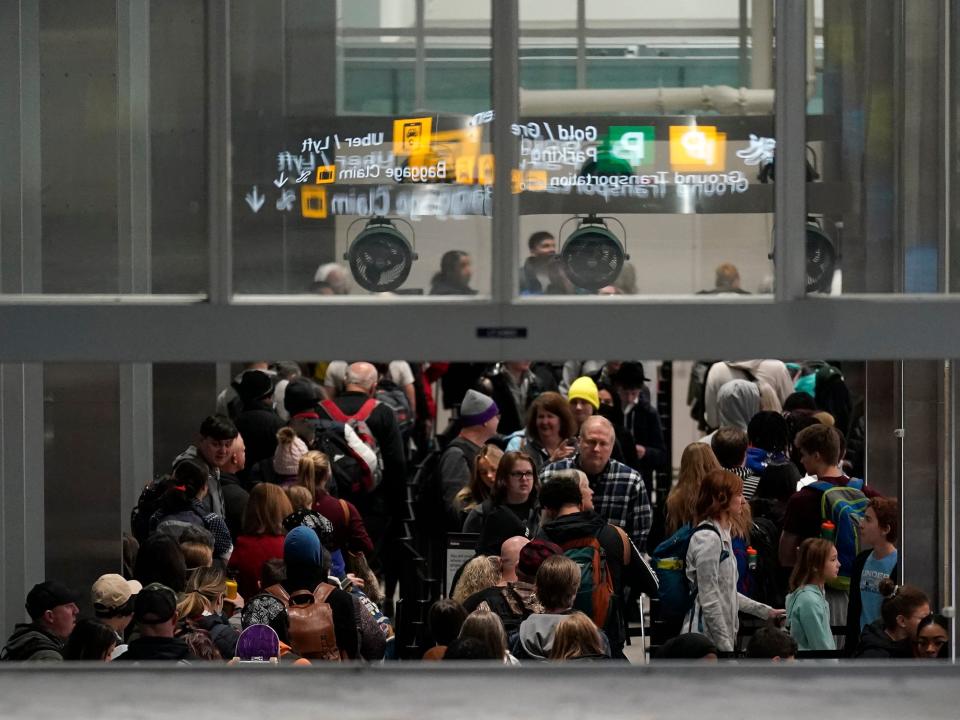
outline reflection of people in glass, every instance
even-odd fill
[[[550,270],[551,260],[556,256],[557,244],[555,237],[547,231],[539,231],[532,234],[528,240],[530,254],[522,266],[520,274],[520,294],[543,294],[551,283]]]
[[[723,294],[727,293],[742,294],[751,294],[741,288],[741,282],[739,272],[736,266],[731,263],[727,262],[717,266],[715,273],[715,286],[713,289],[701,291],[697,294]]]
[[[335,262],[325,263],[320,265],[315,273],[313,291],[319,294],[330,295],[345,295],[350,293],[350,280],[347,270]]]
[[[468,253],[457,250],[447,251],[442,257],[440,271],[434,275],[431,281],[430,295],[473,295],[478,292],[468,286],[472,277],[472,260]]]

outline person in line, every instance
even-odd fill
[[[182,592],[186,588],[187,572],[185,558],[176,540],[168,534],[155,533],[140,547],[135,560],[133,576],[143,587],[152,583],[158,582],[178,592]]]
[[[219,480],[221,469],[229,460],[234,440],[239,434],[238,429],[230,419],[221,415],[213,415],[204,419],[199,429],[199,440],[194,444],[189,445],[186,450],[175,458],[172,465],[173,472],[182,463],[195,463],[207,476],[207,483],[209,490],[202,501],[207,512],[213,512],[223,516],[226,511],[224,497]]]
[[[575,597],[580,584],[581,575],[579,566],[572,560],[561,554],[545,558],[536,573],[535,592],[544,609],[543,613],[531,615],[520,626],[513,653],[519,659],[547,660],[552,649],[557,625],[568,615],[574,612],[572,608]],[[605,648],[605,654],[609,655],[609,649]]]
[[[184,639],[174,636],[179,618],[177,611],[177,595],[172,589],[159,583],[151,583],[144,587],[136,596],[134,611],[134,619],[141,635],[129,643],[128,650],[115,659],[122,662],[139,661],[172,660],[184,662],[195,658]]]
[[[883,598],[879,590],[880,582],[889,577],[897,583],[899,575],[898,551],[895,544],[898,538],[899,522],[899,508],[896,498],[872,498],[860,526],[860,545],[871,547],[858,555],[851,573],[845,647],[848,655],[853,653],[863,629],[868,625],[880,618]]]
[[[549,656],[550,661],[589,661],[606,659],[602,635],[591,619],[582,612],[576,611],[565,617],[557,624],[552,647]]]
[[[712,470],[720,469],[720,465],[709,444],[695,441],[686,446],[681,456],[677,481],[670,490],[665,500],[660,498],[648,538],[648,547],[652,549],[671,536],[683,526],[694,522],[696,505],[702,478]]]
[[[576,443],[575,438],[578,427],[567,401],[559,393],[548,391],[538,396],[531,404],[528,410],[525,428],[510,435],[506,450],[511,451],[524,451],[533,459],[538,473],[546,464],[570,457],[575,453]]]
[[[110,662],[117,645],[116,635],[111,627],[96,619],[80,619],[66,643],[63,652],[63,660],[92,660],[102,662]]]
[[[481,554],[496,555],[506,539],[517,535],[532,538],[539,528],[539,507],[537,503],[540,483],[533,461],[525,452],[506,452],[500,462],[490,498],[472,511],[464,523],[463,532],[480,534],[478,549]]]
[[[283,520],[294,512],[286,492],[279,486],[268,483],[260,483],[253,488],[244,515],[242,530],[230,559],[228,566],[235,571],[240,595],[244,597],[253,597],[260,585],[260,575],[264,562],[273,558],[282,558],[285,532]]]
[[[451,598],[463,606],[467,599],[489,588],[495,587],[500,581],[499,560],[496,556],[478,555],[467,562],[456,581]]]
[[[188,580],[187,588],[176,608],[179,619],[178,635],[185,635],[198,630],[208,634],[222,659],[229,660],[233,658],[239,633],[224,616],[224,605],[226,589],[226,576],[222,569],[214,567],[197,568]]]
[[[459,638],[465,638],[472,637],[484,643],[491,658],[499,658],[503,664],[514,665],[519,663],[510,653],[507,646],[507,636],[500,618],[489,610],[479,609],[469,614],[461,627]]]
[[[600,386],[590,376],[580,376],[571,384],[567,394],[567,400],[575,422],[575,435],[579,437],[584,423],[589,418],[596,415],[604,417],[611,422],[615,433],[614,447],[611,455],[613,459],[640,472],[640,466],[633,437],[624,424],[624,417],[620,405],[619,395],[615,396],[611,385]],[[606,395],[610,404],[603,404],[602,399]]]
[[[889,577],[880,582],[879,589],[884,598],[881,608],[881,618],[865,627],[854,655],[855,658],[912,658],[914,653],[913,644],[916,640],[919,624],[930,612],[929,600],[924,592],[913,586],[907,585],[897,585]]]
[[[422,660],[434,661],[443,659],[447,648],[460,634],[460,630],[468,614],[462,605],[454,600],[445,598],[441,598],[431,606],[428,616],[428,630],[435,645],[424,653]]]
[[[540,481],[548,482],[557,471],[573,469],[583,471],[587,476],[594,494],[593,501],[597,513],[607,521],[625,530],[630,538],[642,553],[646,547],[646,541],[652,522],[652,510],[643,480],[638,472],[612,458],[616,434],[613,425],[605,417],[593,416],[585,420],[581,428],[579,451],[574,457],[552,463],[544,468]]]
[[[556,391],[556,383],[552,376],[539,367],[533,367],[530,361],[517,360],[501,362],[495,371],[488,379],[493,399],[500,411],[499,431],[504,434],[509,434],[523,429],[523,420],[527,415],[530,405],[541,394],[548,391]]]
[[[745,465],[748,448],[748,436],[747,432],[738,428],[724,426],[718,429],[713,435],[710,442],[710,446],[722,468],[740,476],[744,484],[744,495],[748,502],[753,500],[760,478],[749,470]]]
[[[328,548],[334,551],[358,552],[368,554],[373,551],[373,544],[359,511],[351,502],[334,497],[329,493],[328,488],[332,473],[329,459],[326,454],[318,451],[310,451],[300,459],[298,471],[298,483],[308,489],[315,499],[313,509],[332,524],[332,533]]]
[[[520,282],[519,289],[521,295],[536,294],[544,294],[551,282],[550,271],[551,262],[557,254],[557,242],[552,233],[545,231],[537,231],[528,238],[529,255],[520,269]]]
[[[127,580],[118,574],[104,574],[94,583],[91,590],[91,598],[96,619],[110,628],[114,634],[115,643],[110,660],[126,651],[127,647],[124,634],[132,620],[135,597],[142,587],[141,583],[135,580]]]
[[[665,642],[658,651],[656,658],[663,660],[693,660],[711,663],[717,663],[720,652],[715,643],[708,637],[701,633],[692,632],[681,634]]]
[[[233,549],[232,539],[226,523],[220,514],[207,511],[203,502],[209,491],[209,475],[195,463],[183,462],[176,467],[160,500],[160,506],[150,520],[151,534],[160,532],[172,536],[177,542],[185,529],[192,526],[202,526],[214,536],[214,558],[223,563],[227,562]]]
[[[78,606],[79,596],[71,589],[55,581],[45,581],[34,586],[27,595],[25,606],[32,622],[25,624],[17,624],[12,634],[0,652],[0,660],[46,662],[63,660],[63,646],[76,626],[79,610]]]
[[[500,617],[505,630],[509,636],[516,632],[521,622],[539,608],[532,596],[532,586],[522,582],[517,573],[520,554],[523,547],[531,541],[523,536],[514,536],[504,541],[500,553],[500,580],[496,584],[471,595],[464,602],[465,609],[470,612],[480,608],[489,609]]]
[[[732,654],[739,626],[739,611],[764,619],[781,617],[785,611],[755,601],[737,592],[737,565],[733,553],[731,531],[735,519],[741,516],[746,503],[742,493],[742,482],[738,476],[722,469],[709,472],[702,480],[696,507],[696,526],[708,525],[711,530],[698,532],[691,536],[686,557],[686,577],[695,594],[693,605],[683,623],[684,632],[701,632],[712,641],[720,652]]]
[[[831,651],[837,649],[830,624],[830,609],[825,597],[824,583],[838,576],[839,562],[836,548],[830,541],[819,538],[807,538],[801,545],[796,566],[791,577],[789,593],[786,600],[787,622],[791,636],[796,640],[800,651]]]
[[[232,448],[227,460],[220,468],[219,480],[224,503],[224,519],[234,539],[240,534],[243,519],[243,515],[249,496],[249,491],[241,484],[240,475],[246,468],[246,457],[245,444],[241,436],[237,435],[233,442]]]
[[[949,658],[949,649],[948,645],[950,632],[949,620],[941,615],[937,614],[929,614],[918,624],[917,635],[914,645],[914,657],[929,659],[944,659]]]
[[[636,464],[628,462],[640,472],[649,491],[653,486],[653,473],[664,469],[668,457],[661,419],[654,403],[650,402],[650,393],[645,383],[649,381],[640,362],[624,361],[611,378],[621,404],[623,415],[623,425],[629,433],[629,448],[635,451]]]
[[[746,652],[749,659],[766,659],[775,663],[792,661],[796,659],[796,655],[798,651],[798,644],[790,634],[776,627],[765,626],[755,632],[748,642]]]
[[[234,421],[239,434],[243,437],[246,449],[247,461],[252,468],[262,461],[273,456],[277,446],[277,433],[285,424],[273,407],[273,395],[274,391],[273,378],[268,372],[256,368],[243,373],[237,391],[243,403],[243,409]]]
[[[483,444],[475,459],[469,481],[457,494],[454,499],[454,506],[461,516],[460,526],[471,511],[490,497],[495,480],[497,469],[505,451],[492,444]]]

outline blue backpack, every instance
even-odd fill
[[[870,501],[863,492],[864,481],[853,477],[845,486],[837,486],[820,480],[808,486],[821,492],[821,517],[823,521],[830,520],[835,526],[835,543],[840,563],[839,577],[827,582],[828,586],[838,590],[849,591],[850,578],[856,557],[860,550],[860,525]]]
[[[719,531],[712,525],[699,525],[694,528],[690,524],[686,524],[657,546],[652,554],[653,566],[659,582],[659,592],[661,615],[666,620],[682,620],[693,605],[696,592],[691,586],[686,576],[686,558],[690,540],[696,532],[706,530],[714,532],[719,536]]]

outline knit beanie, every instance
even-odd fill
[[[578,398],[586,401],[592,405],[595,409],[599,409],[600,405],[598,389],[593,379],[587,376],[581,376],[574,381],[570,386],[568,393],[568,402]]]
[[[496,416],[500,414],[499,409],[491,397],[472,389],[467,391],[461,404],[459,419],[462,427],[469,427],[481,425]]]
[[[289,427],[279,429],[277,436],[278,444],[273,457],[273,469],[280,476],[297,476],[300,458],[308,452],[306,444],[298,437],[293,429]]]
[[[321,543],[318,535],[313,529],[303,526],[295,528],[288,533],[284,540],[284,561],[288,564],[316,567],[322,567],[322,556]]]
[[[517,568],[518,574],[531,579],[535,578],[541,564],[549,557],[563,553],[562,549],[556,544],[547,540],[535,539],[521,547]]]

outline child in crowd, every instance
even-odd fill
[[[790,593],[786,599],[787,620],[791,633],[801,651],[814,651],[835,650],[836,646],[830,623],[830,610],[826,599],[824,585],[826,581],[837,578],[840,567],[836,547],[828,540],[817,538],[807,538],[800,546],[798,559],[790,579]]]

